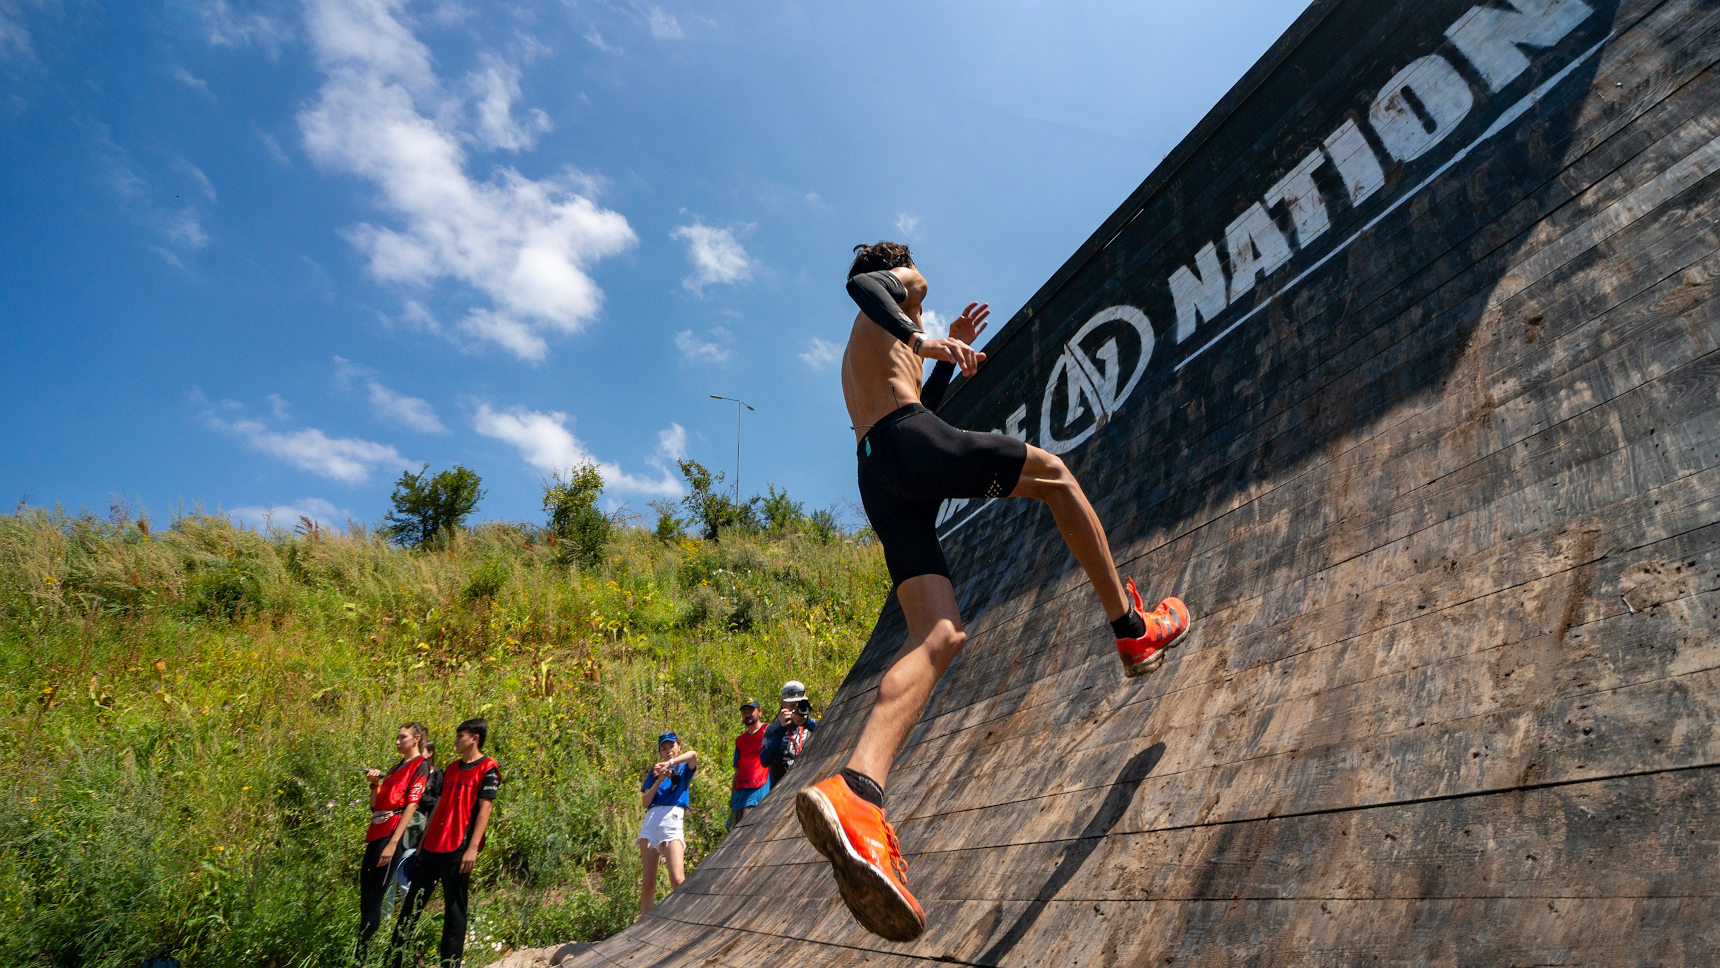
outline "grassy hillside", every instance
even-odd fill
[[[738,701],[749,694],[771,703],[782,680],[802,678],[822,709],[857,654],[889,588],[879,550],[867,542],[802,534],[665,543],[640,530],[618,530],[596,568],[578,570],[533,528],[485,524],[440,551],[404,551],[362,532],[263,535],[199,514],[155,530],[145,521],[23,509],[0,518],[0,881],[0,965],[128,965],[163,949],[196,966],[343,965],[357,929],[356,873],[369,806],[360,767],[393,765],[392,731],[412,719],[430,725],[441,763],[453,757],[452,726],[467,716],[486,715],[504,781],[489,842],[475,874],[470,963],[483,964],[508,947],[603,937],[627,925],[636,911],[638,777],[653,759],[655,735],[670,727],[704,755],[687,826],[690,860],[704,856],[722,836]],[[426,938],[440,930],[439,915],[424,919]]]

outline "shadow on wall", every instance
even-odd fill
[[[1034,926],[1048,904],[1078,872],[1131,805],[1140,785],[1162,759],[1166,748],[1162,741],[1138,753],[1128,761],[1110,786],[1105,798],[1051,875],[1036,894],[1034,900],[995,944],[977,959],[977,964],[995,965],[1012,951]]]

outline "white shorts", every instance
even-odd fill
[[[638,836],[638,840],[647,842],[650,846],[660,848],[663,843],[670,841],[685,841],[683,829],[684,808],[678,806],[658,806],[648,809]]]

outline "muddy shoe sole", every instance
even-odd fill
[[[870,864],[855,851],[842,830],[840,819],[829,799],[813,786],[800,790],[795,801],[796,814],[805,835],[814,848],[829,861],[842,898],[854,917],[869,931],[889,941],[905,942],[917,939],[925,929],[924,917],[901,893],[889,878]]]
[[[1125,665],[1124,670],[1126,677],[1131,678],[1137,677],[1155,672],[1164,664],[1164,650],[1161,650],[1145,661],[1131,665]]]

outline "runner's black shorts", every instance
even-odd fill
[[[1026,443],[1007,435],[965,431],[951,427],[931,411],[916,403],[904,406],[883,418],[862,438],[857,449],[859,489],[864,509],[882,545],[893,586],[921,574],[950,575],[935,531],[936,515],[943,500],[953,498],[996,498],[1008,495],[1018,482],[1026,460]]]

